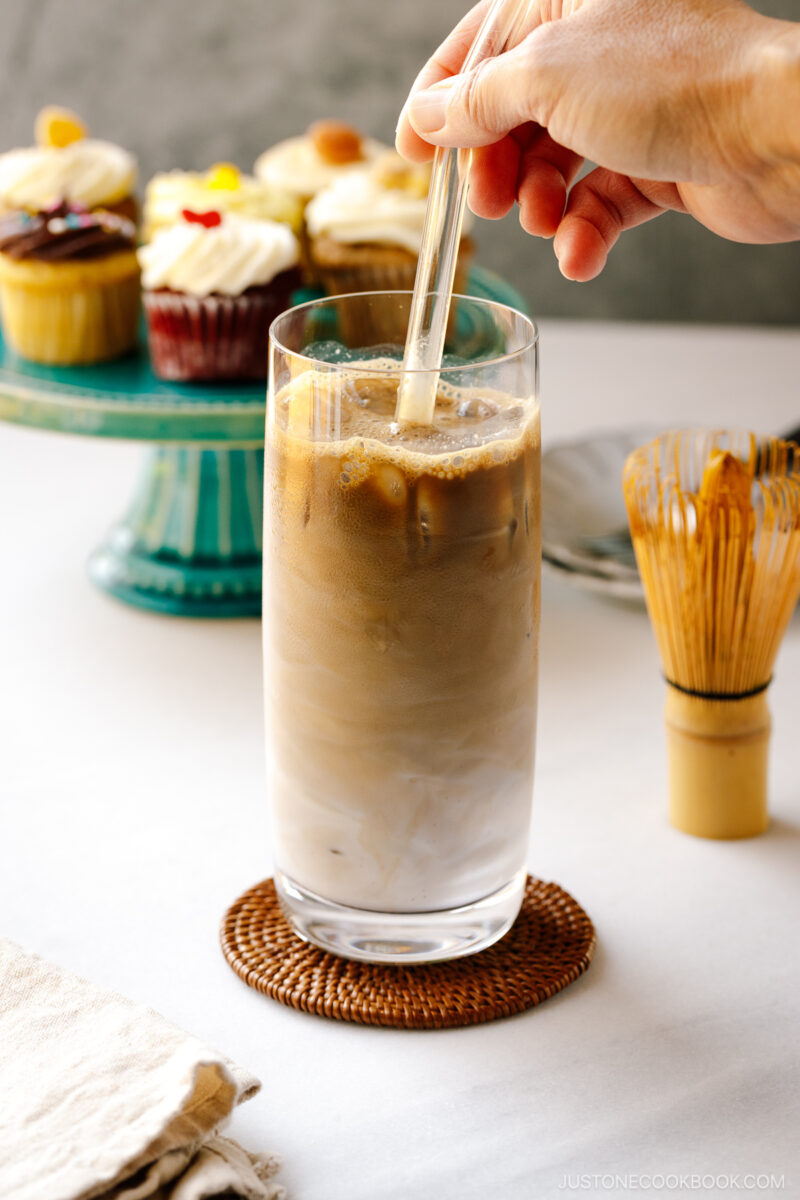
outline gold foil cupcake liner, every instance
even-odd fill
[[[0,268],[0,311],[5,339],[10,348],[29,360],[48,365],[68,365],[89,364],[116,358],[132,349],[137,342],[139,313],[139,273],[135,255],[115,255],[91,264],[62,264],[10,263],[5,259]],[[37,273],[38,266],[47,269]]]

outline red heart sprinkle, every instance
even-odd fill
[[[188,209],[183,209],[181,214],[184,220],[190,223],[197,223],[207,228],[211,228],[220,225],[222,220],[220,212],[213,210],[201,213],[196,212]]]

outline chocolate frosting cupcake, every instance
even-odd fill
[[[136,230],[133,222],[114,213],[103,211],[89,211],[81,205],[61,201],[56,204],[33,214],[18,212],[0,219],[0,252],[15,260],[33,259],[50,262],[99,258],[120,252],[134,250],[136,242]]]

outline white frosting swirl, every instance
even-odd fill
[[[256,221],[231,214],[224,216],[220,224],[209,228],[197,223],[184,221],[156,233],[152,241],[138,250],[143,284],[146,289],[166,288],[199,296],[213,294],[238,295],[249,287],[268,284],[279,273],[297,264],[299,260],[299,243],[287,225],[269,221]]]
[[[136,181],[136,164],[132,154],[111,143],[95,139],[81,139],[63,147],[34,147],[12,150],[0,155],[0,201],[5,207],[38,210],[59,199],[91,208],[116,203],[133,193]]]
[[[299,230],[302,220],[302,210],[296,197],[250,176],[240,175],[237,188],[209,187],[208,174],[178,170],[154,175],[145,189],[144,217],[145,237],[151,237],[157,230],[179,222],[183,208],[201,212],[211,209],[226,213],[233,213],[252,219],[281,221],[290,225],[295,231]]]
[[[315,197],[306,210],[307,227],[312,237],[326,236],[339,243],[368,243],[399,246],[416,255],[420,251],[428,197],[415,195],[401,188],[389,188],[381,184],[372,171],[362,169],[342,177]]]
[[[333,164],[322,158],[309,135],[303,135],[280,142],[266,151],[255,161],[254,172],[259,179],[276,187],[282,188],[299,197],[310,197],[339,178],[373,161],[387,151],[387,146],[373,139],[363,138],[361,142],[362,159],[354,163]]]

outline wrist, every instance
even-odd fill
[[[764,35],[755,42],[750,57],[750,74],[742,107],[742,125],[752,163],[756,171],[795,166],[800,166],[800,24],[768,19]]]

